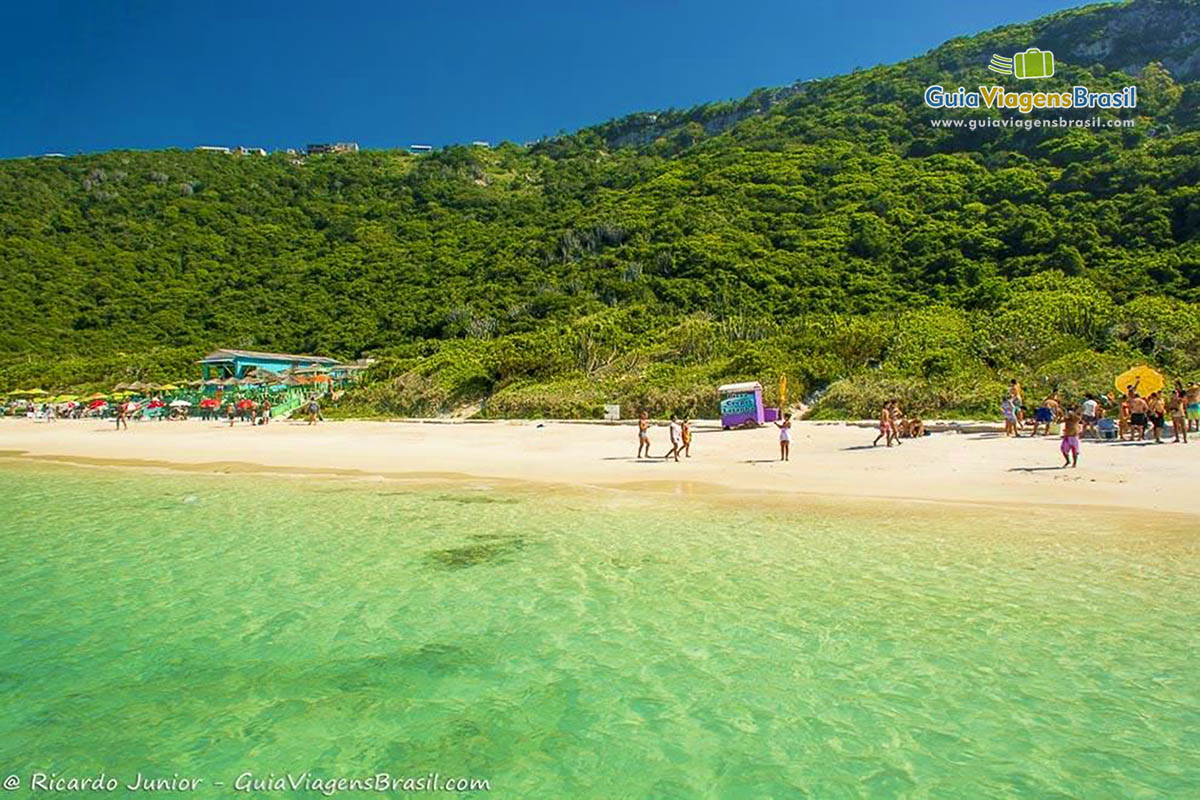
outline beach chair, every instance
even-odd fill
[[[1102,440],[1113,440],[1117,438],[1117,431],[1115,419],[1105,417],[1101,419],[1097,422],[1097,430]]]

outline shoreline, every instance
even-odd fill
[[[1190,490],[1200,452],[1200,438],[1187,445],[1085,441],[1079,469],[1061,469],[1057,437],[1011,440],[993,433],[938,433],[891,448],[871,447],[872,431],[854,423],[798,422],[793,427],[792,460],[779,463],[775,427],[724,432],[716,421],[696,421],[691,458],[635,460],[636,438],[630,426],[612,422],[458,421],[437,425],[421,422],[330,421],[313,426],[279,420],[266,427],[198,422],[141,422],[119,433],[109,424],[75,420],[44,423],[11,418],[0,422],[0,460],[13,463],[58,463],[121,469],[155,469],[214,474],[265,474],[396,480],[413,483],[496,482],[618,490],[654,494],[701,494],[727,500],[817,498],[846,503],[914,502],[995,507],[1004,512],[1026,504],[1070,510],[1107,509],[1200,517],[1200,495]],[[666,430],[656,426],[650,433],[655,457],[668,448]]]

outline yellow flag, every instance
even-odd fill
[[[779,382],[779,407],[781,411],[786,408],[787,388],[787,379],[786,375],[781,375]]]

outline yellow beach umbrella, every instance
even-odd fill
[[[173,384],[166,384],[158,387],[160,391],[175,391],[181,388]]]
[[[20,393],[25,394],[32,396],[41,396],[47,394],[46,391],[39,388],[35,388],[33,389],[25,390]]]
[[[1141,395],[1148,395],[1163,389],[1166,384],[1162,375],[1147,365],[1142,365],[1131,368],[1115,378],[1115,386],[1120,393],[1125,394],[1131,386]]]
[[[98,392],[91,395],[87,398],[89,400],[106,399],[107,395]]]

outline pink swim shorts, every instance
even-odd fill
[[[1080,451],[1080,439],[1076,436],[1071,436],[1067,437],[1063,437],[1060,448],[1063,455],[1070,454],[1078,455]]]

